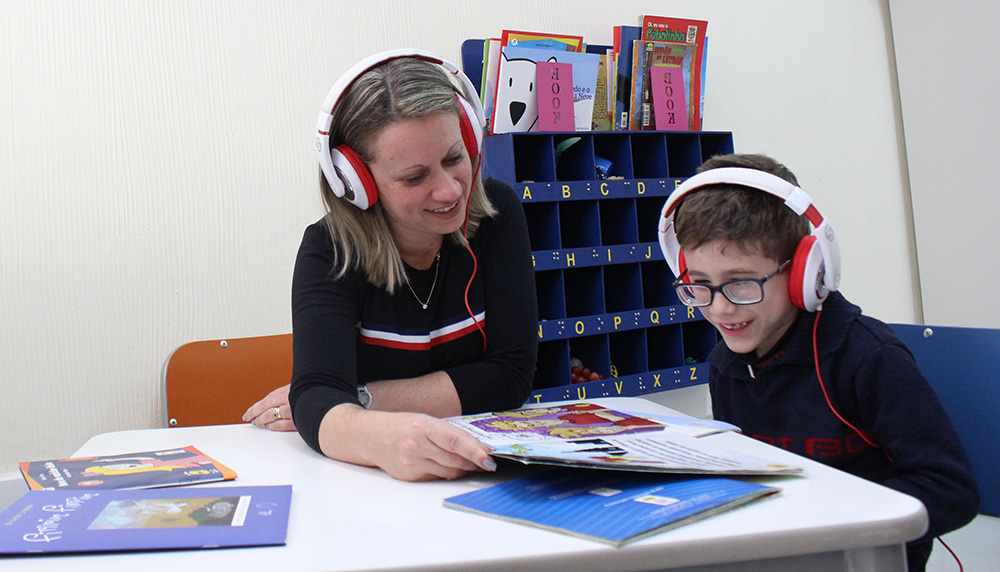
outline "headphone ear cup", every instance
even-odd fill
[[[828,293],[824,288],[823,293],[819,292],[819,286],[822,282],[825,266],[822,250],[815,236],[811,235],[805,237],[801,240],[791,263],[789,282],[789,295],[794,306],[810,312],[816,311],[825,299]]]
[[[338,145],[331,150],[331,157],[334,168],[339,181],[328,181],[332,187],[336,189],[335,182],[343,187],[342,197],[352,204],[363,210],[368,209],[378,201],[377,187],[373,177],[367,167],[358,155],[348,145]]]
[[[462,111],[459,115],[460,127],[465,147],[470,158],[479,156],[482,142],[482,129],[478,127],[478,117],[471,103],[456,93],[456,97],[460,105]]]
[[[675,279],[683,275],[682,282],[690,282],[690,277],[686,275],[686,261],[682,250],[678,250],[677,258],[677,262],[678,274]]]

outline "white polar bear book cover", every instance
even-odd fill
[[[591,127],[598,71],[600,66],[600,55],[596,54],[521,47],[507,45],[502,47],[500,60],[495,102],[491,124],[493,133],[520,132],[534,132],[539,130],[538,120],[536,62],[547,61],[571,64],[574,84],[574,121],[576,131],[589,131]]]

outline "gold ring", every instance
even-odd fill
[[[276,420],[281,420],[282,418],[279,407],[274,407],[273,410],[273,419]]]

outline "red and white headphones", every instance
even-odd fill
[[[838,289],[841,276],[841,262],[837,238],[831,225],[814,206],[810,197],[800,188],[777,176],[755,169],[732,167],[724,167],[705,171],[689,178],[674,190],[663,207],[659,224],[659,242],[665,258],[675,276],[681,276],[686,267],[680,245],[677,240],[674,219],[675,211],[683,199],[689,194],[713,185],[726,184],[737,185],[769,193],[783,200],[784,204],[799,215],[805,214],[814,228],[813,234],[802,238],[791,261],[789,291],[792,302],[797,307],[813,312],[820,308],[829,293]]]
[[[392,60],[403,58],[414,58],[440,65],[460,81],[462,92],[461,97],[456,93],[462,112],[459,116],[463,142],[470,157],[478,156],[481,148],[483,128],[486,124],[485,115],[477,93],[469,78],[456,66],[430,52],[413,49],[396,49],[374,54],[354,65],[337,80],[326,97],[317,121],[316,145],[321,168],[328,183],[336,196],[342,197],[361,209],[367,209],[378,201],[377,188],[371,173],[354,150],[343,143],[331,149],[329,143],[333,110],[353,83],[361,76],[370,70]]]

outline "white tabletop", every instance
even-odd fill
[[[284,570],[307,571],[362,570],[639,570],[694,569],[710,565],[712,570],[741,570],[740,561],[764,560],[767,569],[854,570],[902,569],[903,543],[921,536],[928,523],[923,505],[916,499],[796,456],[738,434],[729,433],[705,437],[711,444],[806,468],[805,477],[756,477],[750,480],[782,488],[782,494],[618,548],[566,535],[443,508],[442,499],[507,479],[524,469],[503,463],[497,474],[484,474],[454,481],[411,483],[396,481],[379,470],[330,461],[310,449],[296,433],[275,433],[248,424],[113,432],[92,437],[74,456],[104,455],[193,445],[240,474],[233,485],[294,485],[287,546],[146,553],[2,558],[0,566],[6,572],[30,570],[102,569],[157,570]],[[641,398],[608,398],[589,401],[632,412],[677,413]]]

